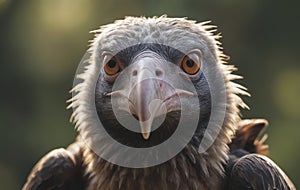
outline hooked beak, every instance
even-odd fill
[[[175,93],[174,89],[164,81],[164,71],[158,66],[160,66],[154,58],[148,57],[144,57],[133,64],[132,70],[131,81],[135,81],[135,83],[132,83],[131,90],[129,95],[129,99],[132,104],[129,108],[131,113],[137,116],[139,120],[141,132],[144,139],[147,140],[150,136],[152,125],[155,118],[160,115],[166,114],[168,110],[167,109],[164,100],[169,96]]]
[[[165,82],[159,79],[153,78],[149,78],[142,80],[138,79],[136,84],[133,88],[129,96],[129,98],[133,105],[129,106],[131,113],[137,116],[139,120],[141,132],[144,139],[146,140],[149,138],[152,126],[154,120],[157,116],[166,114],[168,110],[164,101],[168,97],[165,97],[169,94],[175,93],[174,89],[166,86]],[[147,71],[141,71],[144,72],[149,72]],[[141,74],[145,75],[146,73]]]

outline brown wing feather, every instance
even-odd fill
[[[273,161],[266,157],[268,154],[268,145],[263,144],[267,138],[266,134],[259,140],[259,136],[269,123],[263,119],[246,119],[248,120],[243,120],[239,123],[238,128],[235,135],[232,140],[231,144],[229,144],[230,149],[229,158],[228,164],[226,168],[226,183],[227,189],[232,190],[248,189],[257,190],[268,190],[272,189],[285,190],[295,190],[294,186],[287,176],[285,174]]]
[[[256,153],[261,154],[267,156],[268,154],[268,145],[263,144],[267,140],[267,136],[266,133],[260,140],[259,137],[263,130],[264,131],[268,124],[267,120],[263,119],[246,119],[242,121],[238,124],[238,128],[234,137],[229,145],[231,152],[241,149],[240,150],[248,151],[246,152],[251,153]]]
[[[83,177],[83,171],[80,154],[78,154],[79,149],[78,145],[74,142],[67,150],[62,148],[53,150],[44,156],[35,166],[32,170],[27,179],[27,181],[22,190],[53,190],[51,189],[60,190],[65,190],[69,189],[76,190],[83,189],[85,185],[85,181]],[[77,154],[73,153],[76,152]]]
[[[229,184],[228,189],[233,190],[247,189],[258,190],[269,190],[273,189],[280,190],[295,190],[294,186],[290,180],[282,170],[271,160],[265,156],[256,154],[250,154],[241,158],[237,161],[235,163],[230,174],[229,173],[229,178],[228,182]]]

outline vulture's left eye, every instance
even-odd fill
[[[114,75],[120,71],[120,64],[118,60],[119,59],[117,59],[114,57],[113,57],[110,59],[105,63],[104,64],[104,70],[107,75]]]
[[[184,57],[181,63],[181,67],[187,74],[192,75],[196,74],[200,69],[201,64],[200,59],[200,52],[194,52],[190,53]]]

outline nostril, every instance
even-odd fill
[[[161,89],[163,86],[163,85],[160,81],[159,86]]]
[[[137,72],[138,74],[137,70],[133,70],[132,72],[132,76],[137,76]]]
[[[163,71],[159,69],[156,69],[155,73],[157,77],[161,77],[163,75]]]

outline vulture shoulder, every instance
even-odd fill
[[[230,149],[229,158],[229,162],[227,166],[226,172],[227,180],[227,189],[232,190],[248,189],[251,190],[294,190],[296,189],[293,184],[283,171],[271,160],[267,157],[268,155],[268,145],[263,144],[267,138],[267,136],[265,133],[260,140],[259,136],[269,123],[263,119],[247,119],[240,122],[235,136],[232,140],[231,144],[229,144]]]
[[[234,190],[248,189],[251,190],[295,190],[295,187],[289,179],[281,169],[271,160],[265,156],[257,154],[250,154],[244,156],[236,161],[229,175],[229,188],[227,189]]]
[[[75,142],[66,149],[62,148],[57,149],[53,150],[44,156],[34,167],[28,177],[27,181],[23,187],[23,190],[71,190],[84,189],[85,183],[83,172],[84,170],[82,162],[82,154],[79,142]]]

